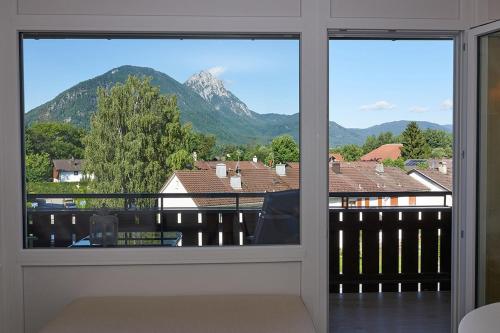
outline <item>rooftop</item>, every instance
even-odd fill
[[[394,160],[401,157],[401,152],[402,144],[385,144],[362,156],[360,161],[382,161],[386,159],[392,159]]]
[[[176,171],[169,180],[168,184],[174,177],[178,178],[188,193],[232,193],[236,192],[245,193],[259,193],[298,189],[300,182],[300,168],[299,163],[289,163],[286,168],[286,176],[278,176],[275,169],[267,167],[261,168],[241,168],[241,189],[235,189],[231,187],[230,178],[236,175],[235,171],[228,168],[227,177],[223,178],[218,177],[214,168],[201,170]],[[403,191],[411,192],[430,191],[427,187],[411,177],[403,170],[396,167],[381,167],[377,162],[339,162],[340,166],[340,174],[330,170],[329,175],[329,192],[394,192]],[[208,206],[231,205],[235,203],[233,198],[192,198],[198,206]],[[240,204],[249,204],[262,202],[262,198],[241,198]]]
[[[83,170],[84,160],[80,159],[59,159],[57,160],[53,160],[54,167],[56,170],[63,171],[79,171]]]

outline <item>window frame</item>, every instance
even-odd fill
[[[48,250],[56,250],[56,248],[28,248],[27,226],[28,222],[27,206],[26,163],[25,131],[24,72],[24,59],[23,40],[28,39],[107,39],[137,40],[142,39],[155,40],[166,40],[170,39],[181,40],[187,39],[194,40],[290,40],[298,41],[298,83],[299,143],[299,160],[302,165],[302,151],[303,147],[302,142],[302,93],[302,42],[301,33],[293,32],[274,33],[270,32],[248,33],[225,33],[221,32],[211,33],[178,33],[136,32],[132,33],[124,32],[79,32],[57,31],[48,32],[27,30],[18,32],[20,95],[20,137],[21,143],[22,187],[21,191],[22,195],[23,223],[22,231],[23,239],[23,250],[33,251]],[[303,231],[302,204],[303,199],[302,192],[302,170],[299,168],[299,191],[300,195],[299,240],[299,244],[261,245],[251,247],[301,247]],[[248,247],[249,245],[225,245],[220,248],[235,248]],[[210,247],[204,246],[200,247],[183,247],[193,249],[198,248],[205,249]],[[65,250],[69,248],[57,248],[57,250]],[[122,250],[128,247],[121,247],[116,250]],[[78,175],[76,170],[74,176]],[[129,247],[133,249],[138,247]]]
[[[466,223],[463,213],[467,202],[463,184],[461,180],[470,178],[467,174],[465,161],[462,153],[465,148],[465,141],[469,138],[468,133],[464,131],[464,126],[467,122],[466,107],[466,95],[465,91],[466,83],[464,79],[466,59],[463,48],[465,37],[463,32],[452,30],[399,30],[395,29],[385,30],[372,29],[368,30],[356,29],[328,29],[328,42],[332,39],[381,40],[452,40],[454,44],[453,49],[454,64],[453,69],[453,134],[453,156],[459,157],[453,159],[453,167],[454,173],[453,177],[452,216],[452,241],[451,314],[451,332],[457,332],[460,319],[466,314],[466,305],[460,300],[465,297],[466,289],[465,272],[462,264],[465,260],[465,251],[466,243],[462,238],[462,231]]]

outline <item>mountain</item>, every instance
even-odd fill
[[[399,134],[402,133],[410,122],[411,121],[405,120],[389,122],[363,129],[350,129],[354,132],[358,133],[362,136],[366,137],[372,135],[377,135],[383,132],[389,131],[395,134]],[[422,121],[417,121],[417,123],[421,129],[429,129],[444,130],[448,132],[452,131],[452,125],[441,125],[430,122]]]
[[[225,88],[223,82],[208,72],[202,71],[190,77],[184,84],[186,86],[192,89],[206,101],[212,105],[217,111],[225,112],[229,111],[242,116],[255,117],[257,114],[249,109],[246,104]]]
[[[215,135],[219,143],[245,144],[250,143],[267,143],[277,136],[283,134],[291,134],[297,141],[299,134],[299,114],[288,115],[278,114],[260,114],[249,109],[247,105],[231,92],[225,88],[224,83],[208,72],[202,71],[192,76],[184,83],[180,83],[168,75],[150,68],[126,65],[111,70],[99,76],[82,82],[64,91],[50,101],[31,110],[25,114],[25,125],[29,126],[36,122],[52,121],[67,122],[83,128],[89,128],[91,115],[95,112],[97,103],[97,87],[109,88],[118,83],[123,83],[131,75],[142,77],[150,77],[153,85],[158,86],[162,94],[176,95],[183,123],[190,122],[195,130],[203,133]],[[404,129],[409,121],[399,121],[379,125],[364,129],[351,129],[345,128],[332,121],[329,125],[330,133],[329,143],[331,147],[349,143],[362,144],[368,135],[376,135],[387,130],[399,135]],[[448,127],[430,123],[418,122],[422,128],[437,128],[451,131]]]
[[[348,128],[350,129],[332,127],[332,122],[330,122],[330,146],[333,147],[343,144],[338,144],[340,137],[344,136],[348,142],[360,145],[364,143],[367,137],[372,135],[377,136],[384,132],[391,132],[395,135],[400,135],[411,121],[407,120],[401,120],[399,121],[388,122],[362,129],[358,128]],[[441,130],[448,132],[452,132],[452,125],[440,125],[435,123],[423,121],[415,121],[422,130],[430,129]],[[344,134],[343,130],[347,130],[349,134]],[[332,136],[332,131],[337,133],[337,135]]]

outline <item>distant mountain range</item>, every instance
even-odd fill
[[[96,93],[98,87],[110,88],[117,83],[126,81],[129,75],[150,77],[153,85],[158,86],[161,92],[165,94],[175,94],[181,111],[181,122],[191,122],[194,129],[200,132],[215,135],[219,143],[245,144],[250,143],[268,143],[273,137],[283,134],[291,134],[297,141],[299,134],[299,114],[288,115],[278,114],[260,114],[249,109],[247,105],[231,92],[225,88],[223,82],[208,72],[202,71],[190,77],[185,83],[181,83],[169,76],[153,69],[126,65],[111,70],[99,76],[82,82],[62,92],[52,100],[31,110],[25,114],[25,125],[29,126],[36,122],[52,121],[67,122],[83,128],[89,128],[91,115],[96,111],[97,100]],[[382,132],[390,131],[397,135],[403,131],[409,121],[395,121],[363,129],[345,128],[334,122],[329,123],[330,133],[329,141],[331,147],[352,143],[361,145],[369,135],[377,135]],[[451,131],[451,125],[444,126],[427,122],[418,122],[419,126],[424,129],[429,128]]]

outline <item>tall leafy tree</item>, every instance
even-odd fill
[[[51,176],[52,164],[50,157],[47,153],[40,153],[38,154],[30,154],[26,155],[25,164],[26,171],[25,175],[27,183],[40,182],[47,182]]]
[[[443,130],[431,129],[427,129],[423,132],[427,142],[431,148],[447,148],[452,146],[453,137],[452,134],[447,132]]]
[[[36,123],[25,129],[25,140],[26,154],[48,154],[49,159],[68,159],[72,157],[77,158],[82,158],[84,154],[84,148],[83,139],[86,134],[85,130],[67,123],[49,122],[44,123]]]
[[[272,164],[275,165],[281,163],[294,162],[298,162],[300,158],[299,147],[291,135],[281,135],[273,139],[271,143],[271,153],[268,159],[272,160]]]
[[[338,151],[342,156],[344,160],[349,162],[352,161],[356,161],[360,159],[360,157],[364,154],[363,150],[360,146],[353,144],[350,144],[340,147]]]
[[[392,132],[388,131],[387,132],[383,132],[378,135],[379,136],[372,135],[367,137],[363,146],[363,151],[365,154],[385,144],[397,143],[399,140],[398,136],[395,136]]]
[[[405,159],[418,159],[427,158],[430,153],[430,148],[422,131],[416,122],[410,122],[405,129],[401,135],[402,142],[403,146],[401,150],[402,156]]]
[[[175,96],[161,96],[159,89],[151,85],[150,79],[130,76],[124,84],[118,84],[110,89],[98,88],[98,108],[91,121],[91,129],[85,140],[85,172],[95,175],[95,180],[92,184],[93,190],[104,193],[157,192],[175,169],[180,169],[192,162],[189,147],[193,136],[190,126],[182,126],[179,119],[180,115]]]
[[[210,134],[197,133],[193,133],[192,145],[189,149],[196,152],[197,158],[203,160],[209,160],[213,159],[216,140],[215,136]]]
[[[404,159],[400,157],[400,158],[393,160],[395,159],[386,159],[382,161],[383,165],[389,167],[397,167],[404,170],[405,168],[405,161]]]

